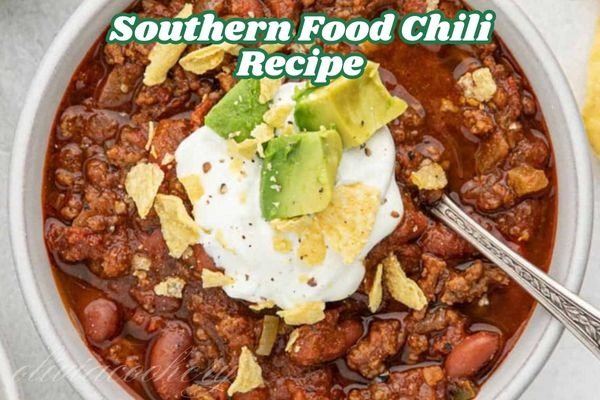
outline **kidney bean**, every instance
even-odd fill
[[[481,331],[467,337],[457,345],[453,349],[446,359],[445,364],[446,375],[450,378],[459,378],[471,376],[480,370],[495,357],[500,347],[500,336],[495,333]]]
[[[89,303],[84,309],[83,314],[82,323],[86,337],[92,342],[96,343],[100,343],[113,338],[117,335],[121,324],[121,318],[119,310],[115,303],[107,299],[99,298]]]
[[[151,377],[154,388],[159,396],[163,400],[180,400],[184,391],[190,384],[187,374],[187,359],[191,348],[193,344],[192,334],[190,328],[182,322],[174,321],[170,321],[160,332],[150,350],[149,359],[149,365]]]

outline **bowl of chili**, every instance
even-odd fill
[[[550,187],[537,202],[509,202],[496,208],[482,192],[490,193],[503,178],[490,173],[482,173],[491,152],[497,152],[503,147],[490,138],[483,146],[477,136],[486,128],[486,118],[472,109],[463,111],[457,126],[466,126],[468,133],[459,137],[420,133],[420,149],[443,149],[455,154],[453,160],[480,158],[471,163],[448,171],[453,190],[466,206],[493,220],[495,228],[517,248],[521,242],[529,242],[520,249],[568,288],[578,292],[583,279],[591,239],[592,183],[586,141],[578,110],[567,82],[548,46],[514,1],[494,1],[472,0],[469,5],[477,9],[493,8],[497,14],[496,30],[500,38],[493,51],[465,49],[445,49],[436,52],[394,43],[392,51],[375,51],[372,56],[384,67],[383,80],[401,97],[408,99],[414,111],[421,107],[434,116],[411,126],[417,131],[438,132],[436,119],[444,115],[431,110],[444,98],[455,96],[456,80],[476,64],[487,65],[498,72],[499,86],[504,88],[506,98],[494,100],[497,105],[506,104],[504,117],[510,118],[510,101],[516,98],[528,132],[525,137],[505,138],[508,153],[507,170],[523,164],[544,169],[550,178]],[[102,275],[61,262],[71,247],[49,245],[50,259],[47,250],[48,233],[58,224],[69,226],[77,216],[69,216],[70,205],[62,188],[83,174],[85,181],[95,181],[90,171],[79,170],[58,178],[59,173],[68,170],[68,157],[81,153],[81,143],[70,140],[60,122],[65,113],[84,113],[85,99],[89,97],[104,103],[102,108],[120,110],[121,106],[134,101],[125,89],[117,98],[104,97],[107,81],[115,67],[107,58],[117,63],[98,38],[105,30],[112,16],[128,7],[129,1],[89,1],[80,6],[56,38],[43,61],[30,89],[17,130],[11,161],[9,201],[12,244],[22,290],[39,333],[76,390],[86,398],[120,398],[126,395],[155,396],[159,386],[141,378],[132,384],[119,384],[109,366],[107,335],[91,332],[85,315],[93,312],[87,307],[98,298],[98,287],[108,294],[114,281]],[[493,311],[455,309],[469,316],[471,333],[496,327],[503,332],[503,348],[496,353],[494,365],[476,378],[480,398],[513,399],[518,397],[541,369],[559,339],[562,328],[511,284],[500,295],[490,294]],[[447,237],[444,228],[434,225],[409,248],[442,257],[446,251],[436,250],[432,236]],[[143,355],[160,337],[145,334],[128,343]],[[191,96],[184,105],[164,113],[166,121],[183,112],[194,111],[200,100]],[[130,118],[133,111],[125,112],[96,112],[97,120]],[[531,217],[540,230],[519,229],[522,222],[536,212],[537,206],[543,210],[543,217]],[[367,387],[364,379],[350,380],[346,377],[335,382],[339,386],[349,385],[346,394],[356,385]],[[399,162],[405,153],[410,160],[415,147],[400,145],[397,150]],[[135,321],[135,316],[119,317],[116,329]],[[100,169],[107,165],[90,156],[86,163]],[[318,11],[337,12],[337,7],[329,8],[317,2]],[[127,308],[129,299],[119,298],[119,309]],[[399,8],[419,5],[419,1],[407,1]],[[406,117],[401,126],[405,131],[412,123]],[[130,290],[129,286],[116,283],[118,290]],[[100,136],[110,128],[101,123]],[[99,140],[107,149],[116,144]],[[401,370],[407,368],[402,360],[396,363]],[[414,112],[411,121],[419,120],[419,112]],[[498,65],[509,71],[504,74],[496,69]],[[510,90],[516,87],[518,94],[512,98]],[[212,85],[227,85],[217,79]],[[116,158],[110,168],[119,168]],[[60,231],[61,238],[73,232]],[[443,65],[451,65],[451,70],[443,70]],[[130,68],[143,71],[142,65]],[[374,324],[364,316],[366,325]],[[163,112],[154,110],[158,118]]]

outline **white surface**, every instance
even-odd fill
[[[598,0],[540,0],[534,1],[520,0],[520,4],[534,22],[553,49],[570,81],[578,101],[583,104],[585,93],[586,66],[599,6]],[[548,400],[577,399],[598,399],[598,384],[597,380],[600,375],[600,362],[582,347],[570,333],[565,333],[560,343],[546,366],[524,395],[523,399],[544,399]],[[600,164],[594,159],[595,197],[596,204],[595,231],[588,270],[581,293],[584,298],[596,306],[600,306],[600,293],[596,288],[600,278],[600,207]]]
[[[308,302],[333,302],[345,299],[357,290],[365,275],[364,260],[373,247],[392,233],[398,225],[403,214],[403,205],[398,185],[394,179],[395,163],[395,144],[390,130],[384,125],[366,144],[373,154],[366,155],[363,149],[356,148],[347,150],[342,153],[335,185],[342,185],[359,183],[375,190],[381,205],[376,213],[371,233],[352,262],[345,262],[343,254],[332,246],[327,246],[323,260],[311,266],[301,259],[300,238],[295,232],[283,235],[293,249],[286,253],[275,250],[273,244],[276,237],[282,237],[272,225],[263,218],[261,211],[261,176],[264,166],[263,160],[257,156],[250,160],[242,161],[239,172],[233,173],[235,160],[229,158],[229,147],[220,135],[206,125],[187,137],[179,146],[175,154],[177,165],[177,176],[181,179],[192,176],[200,178],[205,194],[192,202],[194,219],[203,233],[198,241],[206,251],[234,282],[223,288],[229,297],[257,303],[269,300],[282,309],[292,309]],[[286,103],[295,108],[294,93],[306,83],[287,83],[276,93],[274,105]],[[209,173],[203,173],[203,167],[208,162],[212,167]],[[273,174],[270,185],[279,183]],[[312,279],[316,282],[313,286],[306,283]],[[221,191],[224,184],[227,188],[226,192]],[[359,173],[356,165],[361,165]],[[225,245],[222,238],[227,238]]]
[[[0,52],[0,116],[0,192],[6,193],[6,178],[9,153],[16,121],[24,96],[37,64],[59,27],[79,2],[75,0],[60,0],[49,2],[38,0],[2,0],[0,4],[0,35],[4,40]],[[0,232],[0,287],[4,296],[3,307],[0,311],[0,333],[19,377],[24,398],[47,398],[74,399],[79,398],[64,380],[56,379],[53,363],[47,360],[48,355],[36,334],[28,317],[15,277],[5,229]],[[579,100],[583,99],[586,61],[598,5],[596,0],[519,0],[523,7],[538,26],[553,48],[568,76]],[[546,367],[522,399],[597,399],[597,378],[600,374],[600,365],[569,334],[565,334],[558,348]],[[589,272],[584,285],[583,296],[594,304],[600,305],[600,294],[595,287],[600,278],[600,251],[597,245],[591,259]],[[600,226],[600,170],[598,162],[595,163],[597,226]],[[6,227],[6,199],[4,195],[0,199],[0,226]],[[48,373],[44,376],[34,373],[35,379],[26,378],[40,366]],[[593,241],[600,244],[600,230]]]
[[[19,395],[15,380],[13,378],[13,372],[6,351],[2,345],[0,345],[0,400],[18,400],[20,396]]]

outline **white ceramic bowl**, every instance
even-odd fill
[[[19,393],[16,384],[12,368],[9,359],[5,350],[4,346],[0,342],[0,400],[19,400]]]
[[[13,150],[10,177],[10,214],[12,245],[22,289],[35,323],[48,348],[75,388],[85,399],[122,398],[127,396],[125,390],[111,379],[106,372],[98,373],[99,364],[88,350],[69,318],[55,285],[44,245],[41,200],[41,187],[44,159],[53,119],[72,74],[88,50],[108,24],[112,16],[126,7],[131,0],[87,0],[77,10],[56,38],[46,55],[33,82],[18,126]],[[531,23],[512,0],[471,0],[470,4],[479,9],[493,8],[497,13],[497,31],[507,44],[530,80],[541,103],[552,138],[558,170],[559,198],[559,218],[556,244],[551,269],[552,276],[574,291],[578,291],[584,275],[591,238],[592,212],[592,184],[587,145],[578,110],[567,82],[550,50]],[[521,338],[506,360],[483,388],[479,399],[515,399],[520,395],[541,369],[561,335],[562,326],[538,308]],[[94,379],[88,378],[92,370]]]

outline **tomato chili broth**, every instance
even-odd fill
[[[439,163],[448,165],[449,192],[469,213],[542,269],[548,270],[554,241],[557,209],[556,178],[550,143],[540,107],[516,62],[497,37],[493,45],[476,48],[469,46],[411,46],[398,41],[391,45],[364,49],[370,59],[381,64],[382,78],[390,91],[409,102],[412,110],[390,125],[397,143],[398,159],[397,179],[417,215],[426,209],[427,201],[407,185],[406,173],[415,167],[412,158],[437,155]],[[83,187],[99,185],[87,175],[86,164],[91,164],[116,174],[115,183],[122,179],[127,166],[116,166],[106,155],[106,150],[118,145],[124,127],[139,124],[152,113],[167,121],[175,119],[193,120],[199,109],[209,107],[197,90],[190,90],[179,98],[175,94],[165,95],[167,110],[160,116],[160,103],[139,102],[142,91],[140,68],[131,67],[138,76],[133,89],[108,103],[109,112],[96,110],[116,65],[106,62],[115,60],[100,39],[90,51],[76,72],[59,108],[47,156],[43,203],[52,267],[69,313],[96,356],[111,369],[128,362],[119,358],[119,352],[133,358],[144,367],[149,349],[166,320],[181,320],[195,326],[193,320],[198,311],[189,309],[190,298],[179,302],[152,296],[154,312],[145,311],[140,305],[144,297],[130,295],[138,279],[128,273],[109,278],[100,276],[88,268],[87,262],[65,262],[59,251],[63,246],[50,237],[54,228],[67,229],[85,208],[85,203],[74,218],[63,213],[73,189],[56,181],[56,172],[64,167],[61,156],[73,142],[81,148],[82,162],[74,177]],[[481,209],[481,200],[464,188],[479,175],[475,156],[483,140],[466,126],[464,112],[441,111],[443,100],[450,100],[455,106],[461,103],[461,93],[455,82],[473,65],[482,64],[482,59],[490,65],[501,65],[519,90],[511,96],[519,98],[521,112],[517,119],[523,126],[521,135],[497,168],[500,182],[513,162],[523,161],[542,166],[551,179],[550,188],[542,193],[490,211]],[[482,307],[478,301],[448,307],[467,317],[467,331],[488,330],[502,333],[503,347],[492,363],[472,378],[476,384],[482,384],[510,350],[524,328],[533,310],[533,300],[512,281],[508,286],[484,292],[489,304]],[[114,338],[98,343],[88,342],[81,322],[90,301],[107,297],[119,306],[119,332]],[[86,155],[78,139],[66,138],[63,131],[65,112],[83,120],[94,115],[117,124],[116,133],[98,145],[92,138],[90,146],[97,146],[99,154]],[[409,314],[404,307],[389,300],[376,317],[361,309],[365,295],[357,293],[352,299],[327,307],[332,310],[342,309],[343,320],[359,320],[363,325],[363,340],[368,334],[372,321],[394,319],[404,323]],[[331,376],[330,396],[337,398],[352,388],[363,387],[370,380],[349,369],[343,356],[320,367],[300,368],[303,378],[293,380],[298,383],[315,371],[328,370],[323,374]],[[426,216],[426,226],[421,235],[400,246],[404,263],[416,278],[423,267],[417,248],[432,250],[431,234],[449,238],[448,242],[465,245]],[[119,224],[146,236],[144,243],[158,253],[165,251],[156,222],[141,227],[130,206],[127,214]],[[429,363],[440,364],[440,357],[427,356],[415,362],[406,362],[408,350],[403,344],[403,350],[385,360],[391,371],[410,370]],[[200,79],[206,93],[224,92],[232,83],[229,78],[212,76]],[[441,257],[449,269],[460,271],[472,264],[477,255]],[[367,261],[368,268],[379,262],[380,254],[398,249],[392,238],[374,250]],[[151,382],[129,382],[130,386],[143,397],[158,398]],[[533,232],[525,243],[513,239],[509,225],[524,226]],[[227,300],[236,304],[236,316],[258,318],[243,303]],[[195,249],[192,264],[211,267],[201,249]],[[150,333],[135,321],[146,318],[159,328]],[[441,3],[445,13],[455,12],[460,3],[448,1]],[[158,268],[171,271],[179,269],[175,260],[166,261]],[[401,9],[420,6],[422,1],[406,1]],[[179,194],[178,188],[162,187],[162,191]],[[192,122],[179,122],[190,134]],[[281,360],[265,368],[270,376],[277,373],[270,372]],[[159,2],[151,3],[160,12],[173,12],[161,9]],[[178,125],[175,136],[185,136]],[[137,127],[143,140],[147,132]],[[153,107],[148,115],[138,116]],[[370,271],[365,281],[373,278]]]

